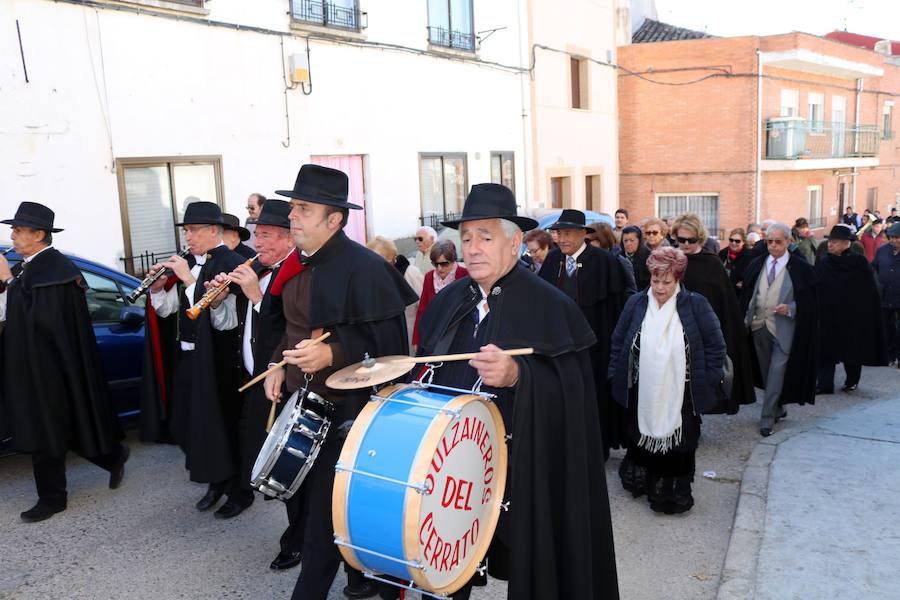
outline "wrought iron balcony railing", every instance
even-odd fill
[[[765,125],[766,135],[766,145],[765,158],[771,160],[782,160],[871,157],[877,156],[882,133],[876,125],[856,125],[840,122],[810,121],[797,117],[780,117],[767,120]]]
[[[475,51],[475,35],[472,33],[468,33],[457,30],[448,30],[447,28],[428,26],[429,40],[431,44],[470,51]]]
[[[299,22],[308,23],[329,27],[333,27],[358,31],[361,27],[361,15],[358,0],[339,2],[330,2],[326,0],[291,0],[291,13],[292,19]]]

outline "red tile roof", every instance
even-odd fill
[[[867,36],[844,31],[836,30],[824,35],[825,38],[872,50],[874,50],[875,44],[885,38],[880,38],[871,36]],[[900,55],[900,42],[891,40],[891,55]]]

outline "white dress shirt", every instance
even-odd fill
[[[254,361],[253,350],[251,342],[252,338],[252,331],[253,313],[259,314],[262,301],[251,305],[248,300],[247,312],[245,318],[242,349],[243,363],[247,372],[251,375],[254,373]],[[272,278],[272,273],[271,271],[263,277],[259,279],[260,288],[264,297]]]

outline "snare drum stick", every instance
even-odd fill
[[[273,372],[278,370],[286,365],[286,360],[283,360],[278,363],[259,375],[255,377],[237,390],[242,392],[251,387]],[[321,336],[312,341],[307,347],[323,341],[328,338],[331,334],[330,332],[326,332]]]
[[[395,359],[391,362],[402,363],[411,363],[418,364],[440,362],[447,362],[465,360],[471,360],[481,353],[462,353],[458,354],[442,355],[419,357],[415,357]],[[516,349],[502,350],[501,353],[510,356],[515,356],[530,355],[534,353],[534,348],[520,348]]]

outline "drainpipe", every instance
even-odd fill
[[[755,214],[754,223],[761,223],[761,164],[763,128],[762,127],[762,70],[761,53],[759,49],[756,50],[758,70],[757,83],[757,122],[756,175]]]
[[[520,99],[523,158],[521,162],[523,166],[524,184],[524,209],[527,211],[531,209],[531,189],[532,185],[530,169],[530,148],[532,141],[530,137],[531,111],[526,100],[526,93],[530,91],[528,87],[530,83],[532,74],[530,71],[520,72]],[[525,46],[523,39],[523,25],[522,18],[523,6],[517,2],[517,14],[518,42],[520,54],[520,66],[524,69],[530,66],[530,48]],[[528,9],[527,3],[524,9]],[[530,44],[530,33],[528,39]]]
[[[860,113],[860,99],[863,88],[863,78],[858,78],[856,84],[855,112],[854,129],[854,155],[858,155],[859,149],[859,135]],[[857,175],[858,171],[857,167],[853,167],[851,178],[851,206],[857,207],[856,199],[857,181]]]

